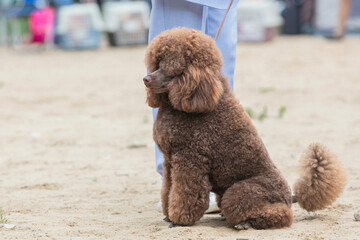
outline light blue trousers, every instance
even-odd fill
[[[162,32],[177,27],[185,27],[202,31],[206,34],[213,38],[215,38],[218,28],[225,14],[226,10],[213,8],[185,1],[186,0],[152,0],[153,5],[151,15],[151,20],[149,32],[149,44],[152,39]],[[224,75],[229,78],[231,88],[233,88],[233,81],[236,56],[237,34],[237,22],[236,5],[237,1],[234,1],[234,3],[228,14],[216,43],[222,54],[224,60],[223,71]],[[164,157],[156,145],[155,147],[156,169],[162,176],[162,166],[164,161]],[[153,109],[153,116],[155,121],[158,109]]]

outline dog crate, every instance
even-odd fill
[[[239,2],[237,9],[238,21],[238,42],[260,42],[269,41],[273,39],[278,32],[278,28],[282,23],[282,19],[278,11],[278,6],[276,2],[272,0],[256,1],[248,0],[244,0]]]
[[[320,0],[316,1],[316,9],[315,22],[316,32],[320,34],[330,34],[334,30],[337,25],[338,14],[339,10],[339,0]]]
[[[66,6],[61,7],[59,10],[57,32],[58,38],[58,42],[61,48],[68,50],[97,49],[100,46],[102,37],[102,30],[103,26],[102,22],[99,7],[95,4],[90,3],[88,4],[77,4]]]
[[[126,1],[122,2],[106,2],[103,7],[103,11],[105,26],[107,33],[110,46],[120,46],[131,45],[146,44],[147,42],[149,25],[150,15],[150,10],[149,5],[145,2],[135,2]]]

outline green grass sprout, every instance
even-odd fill
[[[286,111],[286,107],[284,106],[283,106],[279,108],[278,113],[278,117],[281,118],[283,117]]]
[[[255,117],[255,113],[251,108],[247,107],[249,108],[245,108],[245,110],[249,116],[251,118],[255,118],[256,116]]]
[[[261,113],[259,114],[258,119],[259,121],[263,121],[267,116],[268,118],[268,112],[267,114],[268,108],[269,107],[265,106],[264,107]]]
[[[0,223],[2,224],[6,224],[8,221],[8,217],[7,219],[4,215],[4,212],[1,206],[0,209]]]
[[[149,119],[148,116],[144,116],[143,119],[143,123],[145,124],[149,123]]]
[[[275,88],[271,87],[261,87],[263,88],[259,88],[259,92],[264,94],[270,92],[275,91]]]

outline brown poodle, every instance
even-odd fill
[[[228,81],[221,72],[222,64],[221,54],[213,40],[201,32],[184,28],[178,28],[164,32],[154,39],[147,50],[146,61],[150,74],[143,79],[147,89],[147,103],[152,107],[159,109],[153,130],[154,140],[164,155],[164,185],[162,191],[162,209],[167,221],[171,221],[173,225],[192,225],[202,217],[209,204],[209,191],[216,193],[218,204],[229,223],[237,229],[246,229],[250,226],[257,229],[289,227],[292,223],[293,219],[291,204],[296,198],[302,207],[309,211],[321,209],[332,203],[340,194],[345,186],[346,175],[336,157],[320,144],[311,145],[302,158],[302,176],[295,185],[293,200],[289,185],[270,158],[264,145],[249,117],[230,90]]]

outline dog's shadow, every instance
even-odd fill
[[[331,221],[334,219],[330,216],[325,215],[318,213],[307,213],[305,214],[300,214],[294,217],[294,223],[303,222],[308,222],[316,220],[323,221]]]
[[[230,227],[230,226],[226,220],[217,213],[213,213],[215,214],[206,214],[198,221],[193,225],[189,226],[176,226],[176,228],[180,227],[183,228],[197,226],[197,227],[214,228],[224,228],[229,229]],[[165,223],[168,225],[170,225],[170,223],[168,223],[165,221],[162,222]]]
[[[194,224],[197,226],[208,227],[213,228],[217,228],[221,227],[228,228],[230,227],[229,223],[227,222],[225,218],[221,217],[218,213],[215,213],[211,214],[205,214],[199,221]]]

